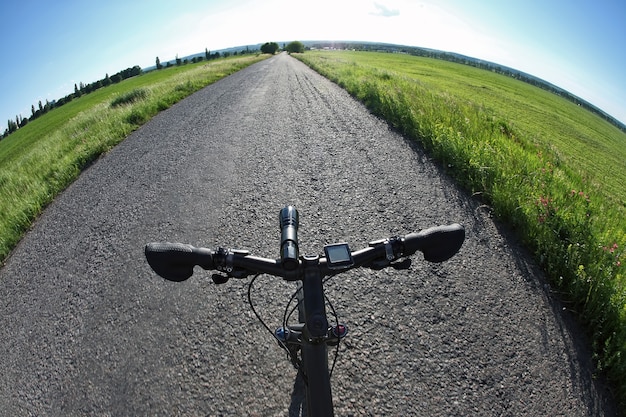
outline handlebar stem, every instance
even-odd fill
[[[304,270],[303,286],[305,309],[305,337],[312,342],[324,342],[328,335],[328,323],[326,315],[324,294],[322,283],[322,275],[319,268],[319,256],[305,256],[302,258]]]

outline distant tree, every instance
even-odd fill
[[[112,82],[107,72],[105,76],[105,77],[102,81],[102,85],[106,87],[107,86],[112,84]]]
[[[156,58],[156,68],[158,69],[162,69],[163,67],[158,56]]]
[[[176,61],[176,65],[179,66],[182,64],[182,60],[178,57],[178,54],[177,54],[175,59]]]
[[[304,45],[302,42],[298,41],[294,41],[290,43],[286,46],[286,50],[290,53],[303,53],[305,49]]]
[[[274,55],[279,49],[279,45],[275,42],[265,42],[261,47],[261,51],[262,53]]]
[[[31,107],[32,116],[34,117],[35,115],[35,107],[33,104]]]
[[[7,135],[10,134],[16,131],[18,127],[18,124],[14,121],[10,119],[8,121],[8,127],[5,136],[9,136]]]
[[[209,60],[211,56],[210,57],[210,53],[208,49],[209,48],[205,48],[205,59],[208,60]]]
[[[79,89],[76,83],[75,82],[74,89],[74,96],[77,97],[77,98],[81,96],[80,90]]]
[[[72,101],[73,97],[73,94],[69,94],[64,97],[56,101],[55,106],[55,107],[59,107]]]

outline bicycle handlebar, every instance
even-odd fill
[[[171,281],[181,282],[192,276],[194,266],[198,265],[207,270],[213,269],[213,251],[203,248],[196,248],[189,244],[162,242],[157,242],[146,245],[145,250],[145,255],[148,262],[152,269],[160,276]]]
[[[404,241],[404,246],[406,253],[413,254],[418,250],[423,253],[425,260],[430,262],[439,263],[449,259],[458,252],[465,238],[465,232],[463,227],[459,223],[446,226],[441,226],[429,228],[416,233],[411,233],[405,236]]]
[[[194,266],[199,266],[206,270],[216,270],[225,273],[230,277],[240,278],[259,273],[274,275],[292,281],[302,279],[304,273],[303,258],[285,264],[284,259],[270,259],[253,256],[247,251],[220,248],[213,250],[180,243],[159,242],[146,245],[145,256],[152,269],[160,276],[168,280],[179,282],[187,279],[192,276]],[[357,267],[368,267],[378,269],[389,265],[395,260],[413,255],[416,251],[421,251],[426,261],[439,263],[451,258],[461,247],[465,237],[464,227],[458,224],[434,227],[400,237],[396,237],[370,242],[368,247],[351,253],[355,264],[340,270],[328,268],[327,258],[319,258],[319,271],[324,276],[329,276]]]

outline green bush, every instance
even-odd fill
[[[287,52],[292,53],[302,53],[305,51],[305,47],[303,43],[298,41],[294,41],[289,43],[286,47]]]
[[[142,88],[138,88],[117,97],[111,102],[111,107],[116,108],[114,107],[119,107],[124,105],[131,104],[136,102],[147,98],[149,93],[146,89]]]

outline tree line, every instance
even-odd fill
[[[179,66],[187,64],[191,61],[191,63],[195,63],[200,62],[207,60],[207,61],[217,59],[221,57],[226,57],[230,56],[230,52],[225,52],[222,54],[218,52],[211,53],[208,49],[205,49],[204,55],[199,55],[192,57],[190,61],[189,58],[181,59],[176,55],[174,62],[168,61],[164,66],[157,55],[156,59],[156,63],[155,68],[158,70],[171,67],[175,65]],[[242,54],[249,53],[249,50],[245,50],[240,52]],[[233,55],[237,55],[236,51]]]
[[[190,58],[180,59],[177,54],[174,61],[166,61],[165,66],[157,55],[155,63],[155,68],[158,70],[175,66],[185,65],[191,63],[195,63],[233,56],[249,54],[258,53],[259,49],[250,49],[247,45],[246,48],[239,51],[224,51],[220,53],[219,51],[211,52],[205,48],[204,54],[198,54]]]
[[[87,84],[81,82],[74,85],[74,92],[57,100],[49,101],[47,99],[44,105],[40,99],[36,108],[34,104],[31,107],[31,117],[24,117],[21,115],[17,115],[14,120],[8,119],[8,125],[0,139],[3,139],[20,128],[25,126],[29,122],[38,118],[55,108],[59,107],[70,102],[74,99],[97,90],[97,89],[121,82],[122,80],[142,74],[142,69],[138,65],[121,71],[110,77],[107,73],[103,79]]]
[[[286,51],[290,53],[303,53],[305,49],[305,45],[299,41],[293,41],[286,45],[283,44],[282,50]],[[261,53],[274,54],[281,50],[280,46],[275,42],[265,42],[261,47]]]
[[[600,117],[626,133],[626,125],[587,101],[551,83],[529,74],[509,67],[455,53],[428,50],[421,48],[412,48],[409,53],[413,55],[425,56],[463,64],[486,70],[510,77],[542,89],[564,98],[569,101]]]
[[[143,72],[142,68],[137,65],[131,68],[128,68],[117,73],[112,76],[106,74],[103,79],[87,84],[81,82],[74,85],[74,92],[67,95],[57,100],[50,101],[46,100],[45,105],[41,100],[35,105],[31,105],[31,113],[30,117],[25,117],[18,115],[14,119],[9,119],[5,130],[0,140],[23,127],[30,122],[38,118],[52,110],[70,102],[75,99],[104,87],[121,82],[126,79],[142,74]],[[210,52],[206,47],[204,54],[200,54],[190,58],[180,59],[177,54],[174,61],[167,61],[164,66],[157,55],[156,59],[156,64],[155,68],[158,70],[176,65],[177,66],[185,65],[189,63],[194,63],[213,60],[218,58],[255,53],[259,53],[259,49],[251,49],[247,47],[239,51]],[[274,42],[267,42],[261,46],[260,52],[265,53],[274,54],[281,49],[278,44]],[[304,45],[300,42],[296,41],[287,45],[283,45],[283,49],[289,52],[304,52]]]

